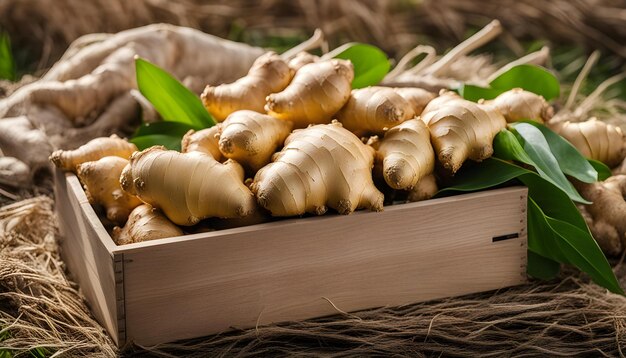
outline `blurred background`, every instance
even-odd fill
[[[0,30],[9,36],[14,62],[13,81],[25,74],[40,74],[58,60],[70,43],[81,35],[96,32],[114,32],[151,23],[162,22],[193,27],[221,37],[280,50],[290,47],[309,37],[317,26],[324,31],[332,48],[348,41],[367,42],[378,46],[397,59],[418,44],[430,44],[440,52],[455,45],[495,18],[501,21],[506,31],[499,40],[480,50],[492,54],[495,62],[506,62],[546,45],[552,48],[554,68],[558,70],[563,82],[572,81],[592,49],[602,50],[602,59],[592,72],[588,85],[593,87],[600,81],[619,71],[626,61],[626,0],[555,0],[551,1],[527,0],[323,0],[218,0],[214,1],[186,0],[176,1],[158,0],[0,0]]]

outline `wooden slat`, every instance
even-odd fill
[[[92,312],[96,318],[106,329],[117,344],[123,343],[123,338],[118,335],[118,322],[116,295],[116,281],[114,270],[114,253],[115,245],[100,222],[96,214],[88,202],[83,190],[76,176],[56,171],[55,176],[56,183],[55,188],[56,204],[62,236],[61,243],[61,254],[68,267],[71,276],[79,285],[88,302]]]
[[[347,216],[330,216],[291,220],[122,246],[113,251],[124,256],[124,270],[126,333],[128,339],[146,345],[215,333],[232,327],[253,327],[257,324],[304,319],[337,313],[330,302],[343,311],[353,311],[374,307],[403,304],[500,288],[525,282],[526,248],[526,188],[506,188],[497,190],[389,207],[382,213],[357,213]],[[517,234],[517,238],[493,241],[493,237]]]

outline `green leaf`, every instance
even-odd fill
[[[368,44],[354,43],[333,57],[336,58],[350,60],[354,67],[354,78],[352,84],[352,88],[356,89],[379,84],[389,71],[391,65],[387,56],[383,51],[376,47]]]
[[[10,40],[8,34],[3,32],[4,33],[0,33],[0,79],[6,79],[4,80],[14,81],[16,77],[15,70],[15,66],[14,59],[12,54]]]
[[[599,181],[603,181],[609,178],[612,174],[611,170],[608,166],[601,162],[593,159],[587,159],[591,166],[595,169],[598,174],[598,179]]]
[[[458,90],[459,94],[464,98],[475,102],[481,99],[493,99],[502,93],[515,88],[520,88],[537,94],[543,96],[547,101],[560,96],[560,87],[558,79],[550,72],[542,67],[534,65],[523,64],[514,67],[492,80],[487,88],[468,84],[463,84]]]
[[[544,251],[541,256],[554,259],[563,263],[572,264],[588,274],[593,281],[615,293],[624,294],[609,264],[601,250],[592,236],[588,233],[567,222],[552,218],[544,214],[539,206],[531,199],[529,199],[529,215],[531,210],[535,211],[537,216],[542,216],[546,226],[553,232],[553,235],[547,235],[535,238],[543,241]],[[529,238],[529,249],[531,249],[531,241]]]
[[[532,121],[522,121],[531,125],[541,131],[548,143],[550,150],[556,159],[560,168],[564,174],[571,176],[581,181],[588,183],[592,183],[598,181],[598,172],[582,154],[571,144],[565,139],[547,127],[539,123]]]
[[[535,166],[535,164],[525,151],[514,134],[507,129],[502,129],[496,136],[493,142],[494,152],[494,156],[504,160],[515,160],[530,165]]]
[[[524,174],[532,172],[515,165],[496,158],[490,158],[472,167],[464,167],[455,175],[453,185],[442,189],[435,195],[438,197],[451,194],[457,192],[468,192],[482,190],[503,184],[519,177]]]
[[[487,88],[469,84],[462,84],[457,90],[460,96],[470,101],[477,102],[481,99],[492,99],[496,97],[506,91],[501,89]]]
[[[514,123],[513,128],[518,135],[518,139],[522,145],[525,151],[535,164],[533,165],[541,177],[551,182],[568,194],[571,199],[580,203],[590,204],[590,202],[582,198],[560,169],[558,161],[552,153],[548,144],[545,138],[540,130],[530,124],[521,122],[522,123]]]
[[[181,138],[191,129],[197,129],[185,123],[175,122],[157,122],[150,124],[142,124],[135,133],[133,137],[130,141],[136,145],[137,145],[138,149],[143,150],[155,145],[162,145],[169,149],[181,151]]]
[[[542,67],[534,65],[523,64],[514,67],[499,76],[490,82],[490,87],[505,91],[515,88],[520,88],[537,94],[542,96],[547,100],[558,98],[560,94],[560,87],[558,79],[549,71]]]
[[[169,121],[185,123],[197,129],[202,129],[214,125],[215,121],[204,107],[199,98],[177,80],[168,73],[159,67],[141,58],[135,59],[137,82],[139,90],[146,99],[151,102],[164,121]]]
[[[528,257],[527,274],[533,277],[544,280],[549,280],[553,279],[557,277],[560,271],[560,263],[550,259],[544,257],[529,250],[528,253]]]

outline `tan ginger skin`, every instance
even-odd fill
[[[593,235],[600,247],[607,255],[616,256],[622,253],[626,245],[626,202],[624,198],[626,197],[626,175],[615,175],[602,182],[598,182],[590,184],[586,183],[576,182],[576,187],[584,198],[594,203],[581,206],[581,213],[585,219]]]
[[[461,166],[468,158],[475,161],[481,161],[490,157],[493,153],[492,142],[497,133],[507,125],[506,119],[494,107],[474,103],[461,98],[455,92],[444,92],[437,98],[431,101],[426,107],[421,117],[429,128],[431,135],[431,141],[440,163],[453,174],[457,172]]]
[[[264,112],[265,98],[272,93],[279,92],[286,88],[293,76],[294,72],[284,60],[280,56],[273,52],[268,52],[260,57],[256,60],[246,76],[232,83],[215,86],[207,86],[201,96],[204,105],[209,112],[219,121],[223,121],[227,116],[236,111],[246,109],[260,112]]]
[[[112,235],[114,242],[118,245],[123,245],[133,243],[165,238],[181,236],[184,234],[182,230],[165,217],[161,212],[147,204],[143,204],[136,207],[131,213],[124,227],[114,227]]]
[[[336,117],[342,124],[347,129],[359,136],[367,134],[375,134],[379,135],[383,134],[386,130],[414,117],[415,115],[412,105],[403,97],[391,88],[385,87],[373,86],[365,88],[352,90],[351,94],[349,99],[342,109],[337,113]]]
[[[222,154],[219,149],[219,133],[221,124],[219,123],[209,128],[203,129],[198,131],[190,130],[184,135],[181,141],[181,152],[184,153],[196,151],[211,155],[216,160],[220,161],[222,157]]]
[[[553,109],[542,96],[536,94],[519,88],[515,88],[501,94],[491,101],[486,101],[485,103],[496,107],[509,123],[524,120],[531,120],[536,122],[543,123],[552,118],[553,114]]]
[[[567,140],[579,150],[583,156],[603,162],[610,167],[614,167],[620,164],[626,155],[626,146],[624,134],[620,128],[592,118],[590,120],[582,122],[571,122],[567,121],[563,122],[549,123],[549,127]]]
[[[416,116],[422,115],[421,114],[428,103],[437,96],[433,93],[424,89],[415,87],[398,87],[393,90],[409,102]]]
[[[228,218],[244,217],[255,211],[256,207],[254,196],[243,182],[243,170],[239,164],[231,161],[222,164],[209,155],[197,152],[183,153],[168,150],[161,146],[155,146],[133,154],[130,159],[130,163],[123,171],[119,180],[124,190],[139,197],[142,201],[162,210],[165,215],[176,225],[191,226],[203,219],[211,217]]]
[[[113,156],[108,156],[95,161],[86,162],[78,165],[77,170],[77,174],[85,189],[86,195],[90,203],[103,205],[106,210],[106,215],[108,219],[117,224],[123,224],[127,220],[130,213],[134,208],[142,203],[138,198],[123,191],[120,185],[119,179],[122,171],[129,162],[127,159]]]
[[[282,146],[286,137],[290,134],[292,126],[291,122],[280,120],[270,116],[247,110],[241,110],[233,113],[226,118],[221,127],[221,132],[219,136],[219,149],[224,156],[234,160],[241,164],[253,174],[262,167],[270,162],[272,156],[276,151],[278,147]]]
[[[115,156],[128,159],[132,153],[138,150],[135,145],[115,135],[108,137],[103,137],[95,138],[82,146],[74,150],[58,150],[52,153],[50,159],[55,166],[67,171],[76,172],[77,165],[86,162],[95,161],[107,156]]]
[[[320,57],[311,54],[303,51],[304,52],[300,52],[295,56],[289,60],[288,65],[295,71],[299,70],[302,67],[307,64],[317,62],[321,60]]]
[[[273,117],[283,120],[291,121],[295,128],[304,128],[311,124],[329,123],[333,115],[337,113],[349,99],[351,90],[351,83],[354,77],[353,67],[350,61],[335,59],[306,64],[298,70],[290,84],[281,92],[267,96],[265,110]]]
[[[436,180],[435,174],[431,174],[424,177],[412,188],[409,191],[407,199],[410,202],[414,202],[418,201],[427,200],[433,197],[438,191],[438,186]]]
[[[430,132],[424,123],[417,119],[411,119],[389,130],[380,142],[376,155],[376,167],[381,171],[384,178],[387,183],[391,188],[401,190],[408,190],[412,188],[423,178],[433,173],[435,162],[435,155],[430,142]]]
[[[354,134],[343,128],[340,123],[335,122],[325,125],[317,125],[293,132],[286,140],[283,150],[276,154],[272,162],[258,171],[251,186],[260,205],[271,212],[272,216],[294,216],[308,213],[323,215],[329,207],[336,210],[341,214],[349,214],[358,208],[365,208],[376,211],[382,210],[383,202],[383,194],[378,191],[374,185],[371,173],[374,160],[374,149],[362,143]]]

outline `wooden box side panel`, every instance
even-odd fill
[[[61,253],[72,277],[79,285],[88,302],[94,316],[105,328],[116,343],[120,344],[124,337],[120,337],[119,330],[123,336],[123,321],[118,325],[118,316],[116,291],[124,291],[116,284],[115,261],[113,252],[115,246],[87,199],[77,177],[57,170],[55,174],[55,191],[57,211],[59,219],[62,237],[61,242]],[[122,265],[119,259],[118,265]]]
[[[140,243],[118,248],[124,257],[124,277],[127,338],[146,345],[215,333],[234,327],[241,328],[289,320],[298,320],[338,313],[333,305],[346,312],[375,307],[403,304],[500,288],[526,282],[526,188],[506,188],[492,191],[389,207],[380,213],[359,212],[348,216],[331,216],[257,225],[250,227],[169,239],[167,243]],[[493,238],[508,235],[514,238],[506,240],[493,240]]]

